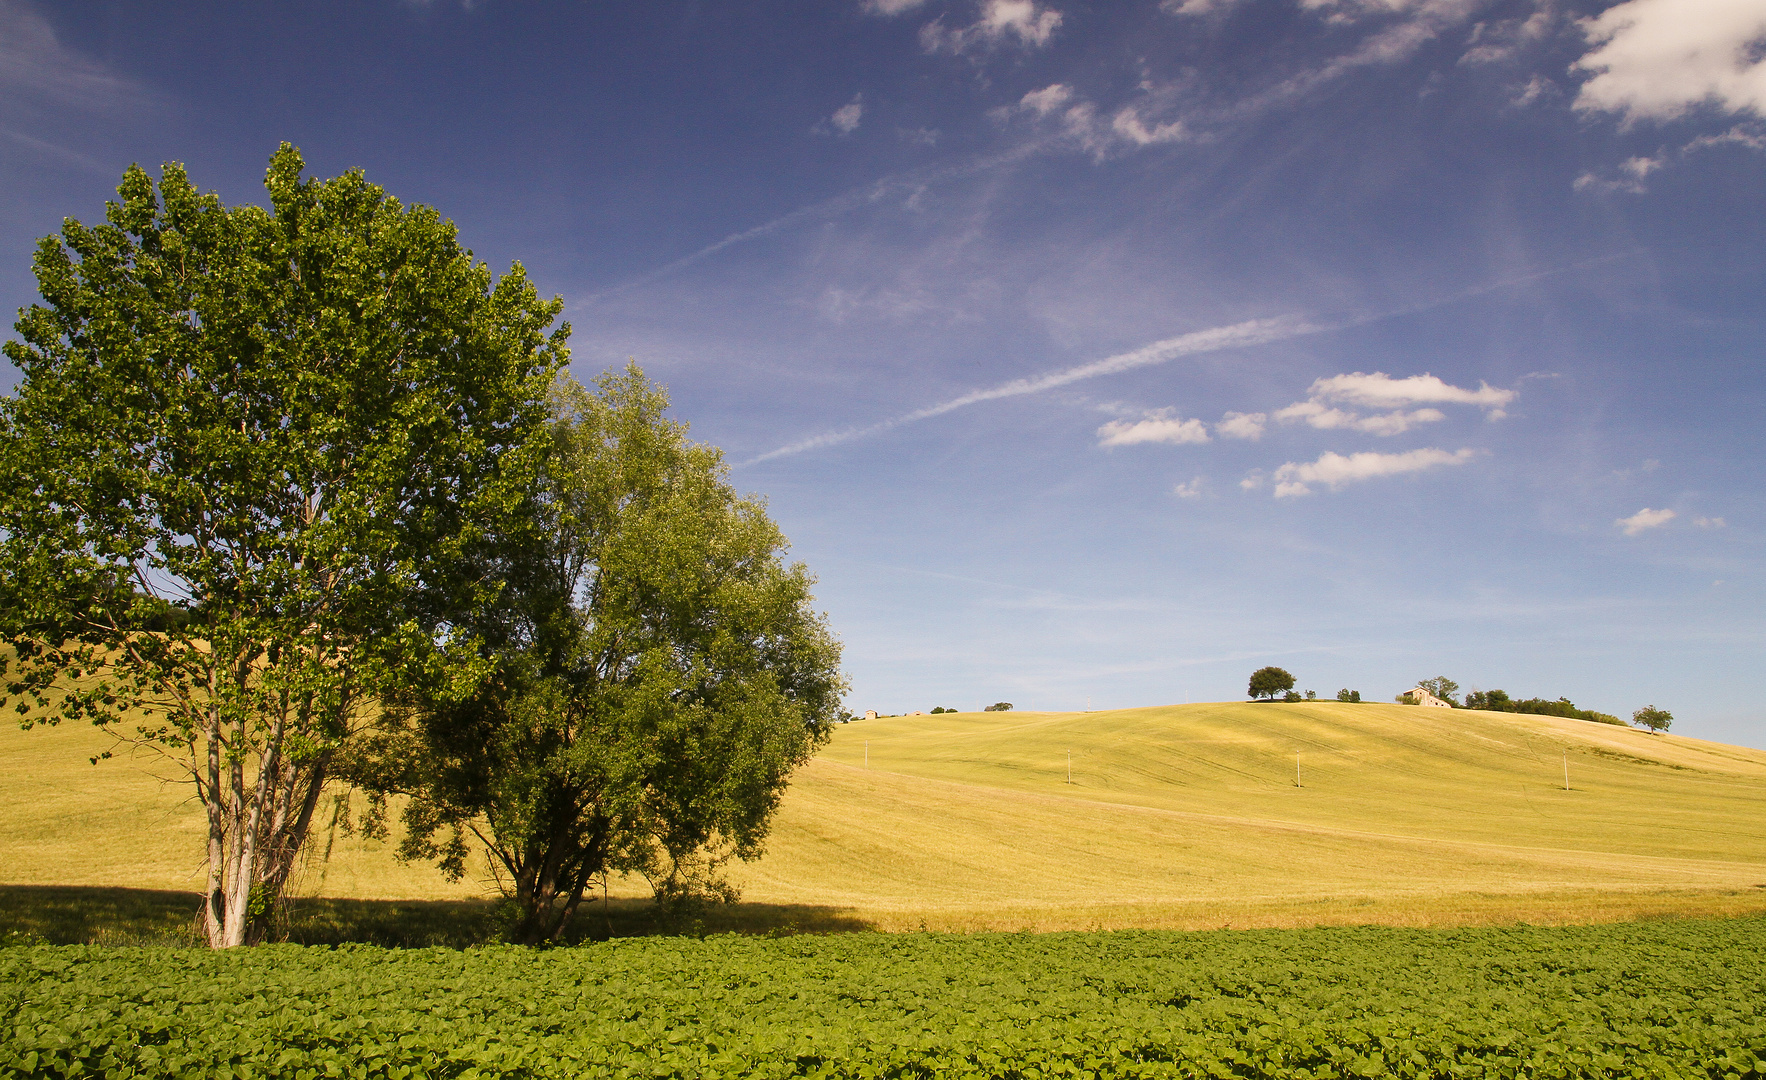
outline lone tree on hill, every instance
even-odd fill
[[[464,875],[469,833],[480,841],[518,915],[511,938],[534,944],[559,937],[592,884],[617,871],[644,874],[664,908],[701,897],[735,898],[719,871],[728,859],[758,856],[791,773],[823,743],[841,711],[840,645],[811,604],[812,579],[802,564],[784,562],[785,540],[760,504],[733,491],[719,450],[687,440],[685,425],[666,420],[667,396],[635,367],[602,376],[591,391],[560,374],[553,390],[551,434],[541,485],[526,509],[538,526],[530,545],[505,548],[487,572],[512,583],[501,605],[485,613],[478,630],[494,675],[469,697],[418,692],[394,699],[367,759],[368,782],[383,793],[406,793],[404,857],[434,857],[453,880]]]
[[[439,698],[470,692],[487,670],[464,627],[501,589],[483,549],[525,528],[518,512],[539,460],[547,382],[566,357],[567,324],[547,334],[563,304],[540,299],[518,264],[498,282],[459,245],[453,225],[425,206],[405,207],[355,171],[327,181],[303,179],[300,153],[284,143],[267,168],[268,207],[227,207],[167,163],[158,184],[132,165],[99,226],[67,219],[61,234],[40,241],[33,265],[44,303],[24,310],[3,352],[24,375],[15,396],[0,401],[0,640],[15,650],[5,690],[22,698],[23,725],[84,720],[168,754],[188,779],[206,816],[207,876],[199,924],[212,947],[259,941],[301,849],[322,793],[386,693],[415,683]]]
[[[1275,696],[1292,690],[1296,681],[1294,676],[1283,668],[1267,666],[1256,670],[1250,677],[1248,689],[1248,697],[1274,700]]]
[[[1633,722],[1654,732],[1666,731],[1670,728],[1673,718],[1670,712],[1650,705],[1635,711],[1632,718]]]

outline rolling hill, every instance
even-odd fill
[[[1296,925],[1329,922],[1441,923],[1594,921],[1659,913],[1766,911],[1766,752],[1568,719],[1390,705],[1313,702],[1201,704],[1091,713],[975,713],[893,718],[847,724],[796,778],[777,818],[766,857],[733,873],[750,902],[839,912],[882,928],[1082,928],[1094,926]],[[142,758],[87,764],[103,736],[70,728],[25,732],[0,731],[0,876],[6,883],[198,888],[201,822],[179,788],[160,783]],[[431,868],[396,864],[384,844],[325,834],[333,858],[308,870],[302,885],[322,895],[443,898],[483,894],[478,883],[446,884]]]

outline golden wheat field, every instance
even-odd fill
[[[881,929],[1021,929],[1601,921],[1653,915],[1766,912],[1766,752],[1568,719],[1374,704],[1200,704],[1090,713],[960,713],[872,720],[845,725],[791,784],[763,859],[733,869],[747,902],[829,910]],[[0,731],[0,883],[192,889],[200,886],[201,824],[181,785],[163,782],[164,765],[141,753],[88,764],[110,741],[88,728]],[[310,895],[447,899],[485,894],[483,878],[448,884],[432,868],[395,862],[387,844],[320,831],[300,887]],[[641,883],[623,882],[614,894],[638,892]]]

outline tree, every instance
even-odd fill
[[[1284,669],[1272,666],[1267,666],[1257,670],[1251,675],[1248,688],[1248,696],[1273,700],[1276,694],[1291,691],[1295,684],[1295,677]]]
[[[998,702],[984,707],[983,712],[998,712],[1009,711],[1013,709],[1013,704],[1008,702]]]
[[[1359,691],[1352,691],[1346,688],[1339,690],[1336,696],[1336,700],[1340,702],[1348,702],[1359,703],[1361,699]]]
[[[1514,712],[1512,701],[1506,691],[1498,689],[1487,691],[1470,691],[1465,698],[1465,708],[1477,710]]]
[[[1455,707],[1460,707],[1456,696],[1459,690],[1459,684],[1443,675],[1430,679],[1419,681],[1416,686],[1427,691],[1441,700],[1447,702]]]
[[[1649,705],[1635,711],[1632,718],[1633,722],[1654,732],[1666,731],[1670,728],[1673,718],[1671,712]]]
[[[382,793],[408,793],[402,855],[435,858],[455,880],[464,873],[468,834],[481,842],[517,915],[510,937],[529,944],[559,937],[592,884],[612,872],[641,872],[664,905],[703,895],[734,898],[718,871],[728,859],[757,857],[792,770],[804,763],[843,716],[839,644],[810,604],[812,579],[801,564],[783,562],[785,540],[758,502],[736,495],[718,449],[686,440],[686,426],[664,419],[668,397],[634,366],[601,377],[592,392],[561,375],[552,395],[553,420],[543,479],[526,512],[539,524],[530,543],[500,545],[506,561],[495,573],[512,583],[505,603],[487,611],[479,637],[495,674],[470,698],[409,694],[394,703],[361,770],[366,783]]]
[[[228,206],[193,187],[181,165],[166,164],[157,187],[138,165],[128,169],[101,226],[74,221],[40,243],[33,264],[44,302],[23,311],[4,353],[24,374],[15,396],[0,402],[0,637],[15,650],[6,690],[19,697],[24,726],[84,719],[173,757],[207,815],[207,878],[200,922],[213,947],[258,941],[292,871],[322,793],[382,696],[401,684],[424,683],[438,696],[467,691],[483,672],[460,616],[492,600],[501,583],[481,574],[486,541],[512,532],[545,427],[544,387],[565,356],[568,325],[546,334],[562,303],[540,300],[518,265],[495,284],[434,209],[403,206],[355,171],[327,181],[303,179],[300,153],[283,143],[266,171],[270,208]]]

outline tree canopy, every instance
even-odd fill
[[[1634,723],[1655,732],[1665,731],[1670,728],[1673,718],[1672,714],[1668,710],[1659,709],[1652,705],[1648,705],[1635,711],[1632,718]]]
[[[325,181],[304,178],[300,153],[284,143],[267,168],[268,207],[227,207],[169,163],[156,186],[145,170],[131,166],[99,226],[73,220],[39,244],[33,264],[44,303],[23,310],[4,353],[24,374],[15,396],[0,402],[0,637],[17,652],[7,685],[31,722],[85,719],[174,756],[207,813],[207,883],[201,923],[213,946],[252,941],[286,883],[322,792],[384,695],[418,687],[439,701],[470,692],[489,669],[474,641],[475,611],[496,600],[502,584],[488,549],[527,529],[520,515],[546,435],[545,386],[566,357],[567,324],[549,331],[562,303],[540,299],[518,264],[498,281],[459,246],[453,225],[427,206],[405,207],[356,171]]]
[[[1257,670],[1251,675],[1248,688],[1248,697],[1272,699],[1278,694],[1284,694],[1293,689],[1296,680],[1292,674],[1281,668],[1273,666],[1267,666]]]
[[[801,564],[784,562],[785,540],[759,503],[732,490],[719,450],[687,440],[685,426],[665,419],[668,397],[634,366],[600,378],[591,392],[562,375],[554,388],[545,474],[526,511],[538,525],[528,544],[505,547],[496,575],[512,582],[502,604],[486,612],[481,640],[494,675],[468,698],[407,693],[387,715],[362,774],[382,793],[407,793],[405,856],[435,858],[455,878],[464,873],[469,836],[480,841],[518,912],[513,938],[533,943],[559,935],[591,885],[611,872],[641,872],[665,903],[696,895],[733,896],[718,870],[728,859],[758,856],[786,782],[842,717],[838,643],[810,604],[812,579]]]

